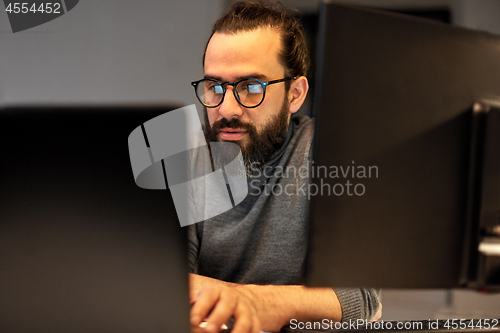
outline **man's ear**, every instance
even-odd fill
[[[292,81],[288,94],[289,104],[289,112],[294,113],[298,111],[302,105],[307,95],[309,87],[308,81],[305,76],[301,76]]]

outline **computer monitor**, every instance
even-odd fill
[[[485,233],[495,234],[495,225],[499,224],[500,190],[498,153],[500,153],[498,111],[486,105],[500,102],[500,37],[414,17],[371,9],[326,2],[321,5],[318,47],[316,92],[313,108],[316,124],[313,162],[311,172],[313,179],[311,214],[311,239],[307,282],[312,286],[411,288],[444,288],[464,286],[476,288],[500,286],[498,257],[478,253],[478,246]],[[481,162],[485,121],[490,127],[490,137],[497,148],[488,148],[490,158],[496,165],[490,166],[490,181],[497,182],[490,188],[489,225],[480,225],[485,220],[478,217],[485,198],[480,198],[485,167]]]
[[[180,227],[173,201],[168,190],[144,190],[135,184],[128,150],[128,135],[146,121],[175,108],[171,106],[157,107],[60,107],[6,107],[0,111],[0,332],[122,332],[126,331],[155,332],[190,332],[189,311],[187,253],[185,229]]]

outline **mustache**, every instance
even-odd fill
[[[232,118],[228,120],[227,118],[223,118],[213,123],[211,127],[211,131],[213,134],[217,134],[222,128],[243,129],[248,131],[249,132],[255,132],[256,128],[251,124],[246,123],[242,122],[239,118]]]

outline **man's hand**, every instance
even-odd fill
[[[228,321],[232,316],[235,320],[235,324],[231,333],[259,333],[261,328],[260,321],[257,314],[256,305],[250,292],[246,291],[236,286],[229,286],[222,284],[213,284],[202,287],[196,295],[192,296],[193,305],[191,311],[191,324],[197,326],[206,318],[207,323],[205,331],[211,333],[219,332],[222,325]]]
[[[232,317],[236,318],[233,332],[240,332],[279,331],[281,327],[289,324],[291,319],[302,321],[321,320],[325,318],[335,321],[340,321],[342,317],[342,310],[335,292],[330,288],[308,288],[300,286],[250,285],[230,283],[190,273],[191,300],[194,304],[191,311],[191,324],[197,325],[208,316],[207,331],[211,333],[219,331],[221,325]]]
[[[197,296],[199,292],[204,286],[211,285],[235,286],[239,286],[239,284],[227,282],[195,274],[191,273],[189,275],[189,282],[190,298],[193,299]]]

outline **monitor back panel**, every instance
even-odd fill
[[[170,108],[11,108],[0,111],[0,204],[0,332],[190,332],[185,231],[180,228],[174,206],[169,192],[140,189],[135,184],[129,159],[127,138],[131,131],[153,117],[166,112]]]
[[[384,287],[450,287],[460,285],[467,210],[467,185],[472,115],[471,107],[474,102],[485,99],[497,99],[500,94],[500,37],[402,15],[329,3],[323,5],[320,25],[317,93],[315,97],[316,135],[314,158],[315,183],[320,193],[313,197],[311,246],[308,281],[310,285]],[[327,184],[337,190],[328,194]],[[323,172],[317,167],[327,167],[328,175]]]

